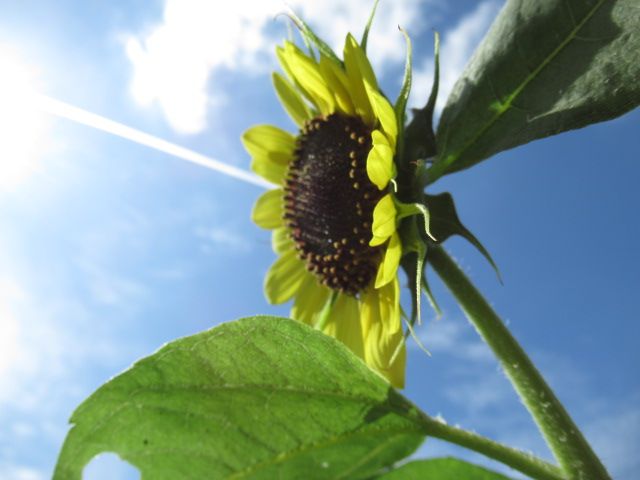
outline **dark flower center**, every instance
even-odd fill
[[[317,117],[306,124],[298,138],[295,156],[290,165],[285,186],[285,219],[301,258],[305,260],[307,269],[315,274],[323,284],[335,290],[354,295],[366,288],[374,277],[381,257],[380,247],[369,247],[374,207],[383,194],[369,179],[366,170],[367,157],[371,147],[371,130],[359,118],[334,114],[325,117]]]

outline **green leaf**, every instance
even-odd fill
[[[453,235],[460,235],[475,247],[485,258],[493,268],[496,273],[498,280],[502,283],[501,275],[497,266],[490,254],[470,230],[466,228],[459,219],[453,198],[448,192],[433,196],[431,195],[425,195],[425,203],[430,213],[431,219],[430,225],[432,233],[438,243],[442,243],[448,238]]]
[[[83,467],[99,452],[113,452],[140,469],[145,479],[260,478],[366,478],[412,453],[424,438],[418,410],[401,396],[338,341],[300,323],[282,318],[259,316],[228,323],[196,335],[171,342],[101,387],[76,410],[71,419],[73,425],[64,443],[54,475],[55,480],[80,479]]]
[[[430,170],[432,182],[442,175],[467,168],[496,153],[540,138],[617,117],[640,104],[640,18],[637,0],[511,0],[505,6],[453,89],[442,115],[437,134],[438,159]]]
[[[404,155],[405,162],[414,162],[421,159],[425,159],[433,157],[436,153],[436,144],[435,135],[433,129],[433,114],[438,93],[439,85],[439,36],[438,32],[434,32],[434,76],[432,88],[427,104],[421,109],[412,109],[413,115],[412,120],[405,130],[406,144]]]
[[[370,30],[377,8],[379,0],[375,0],[371,12],[364,30],[360,44],[363,51],[366,53],[368,38]]]
[[[454,458],[436,458],[438,459],[423,460],[411,462],[380,476],[375,477],[380,480],[422,480],[426,479],[433,480],[507,480],[510,478],[476,465]]]
[[[403,139],[403,132],[406,114],[406,105],[410,94],[412,82],[412,46],[410,38],[405,30],[400,27],[398,27],[405,39],[406,51],[405,67],[401,89],[394,105],[394,109],[398,125],[399,139]]]

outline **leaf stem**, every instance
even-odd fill
[[[563,406],[522,348],[492,308],[456,263],[440,246],[430,247],[429,260],[437,273],[458,301],[467,317],[493,351],[509,379],[536,423],[548,445],[568,478],[574,480],[601,480],[610,479],[609,474]]]
[[[422,425],[425,429],[425,433],[429,436],[443,440],[475,451],[500,462],[533,478],[540,480],[564,480],[563,472],[557,467],[533,455],[499,443],[475,433],[456,427],[448,425],[421,412]]]

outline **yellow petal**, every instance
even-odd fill
[[[300,49],[290,42],[285,42],[285,57],[291,73],[297,82],[308,95],[310,100],[315,104],[320,112],[324,115],[329,115],[335,111],[335,98],[321,75],[319,67],[315,61],[303,53]]]
[[[290,81],[296,83],[295,77],[292,72],[289,63],[289,55],[286,49],[278,45],[276,48],[276,55],[281,67],[287,76]]]
[[[388,340],[389,351],[395,352],[391,354],[396,358],[390,358],[388,365],[380,370],[383,374],[395,388],[403,389],[405,385],[406,359],[406,345],[403,332],[399,331],[391,335]],[[397,348],[399,351],[395,353]]]
[[[280,64],[282,68],[290,82],[294,84],[297,89],[311,102],[313,103],[310,95],[304,89],[297,80],[294,74],[293,74],[289,60],[291,58],[290,49],[278,46],[276,49],[276,53]],[[285,42],[286,47],[288,42]]]
[[[277,94],[286,111],[292,119],[298,126],[302,127],[306,121],[311,118],[311,112],[298,92],[286,79],[279,74],[274,72],[273,75],[273,83]]]
[[[372,85],[365,81],[365,87],[373,112],[386,136],[392,149],[395,149],[398,127],[394,110],[386,98],[375,88]]]
[[[380,199],[374,209],[372,231],[373,236],[368,245],[375,246],[380,245],[386,241],[396,230],[396,209],[391,194],[387,194]]]
[[[364,359],[364,349],[363,336],[358,301],[356,298],[345,294],[339,294],[337,299],[331,311],[323,332],[334,337],[343,343],[356,355]]]
[[[372,183],[377,186],[379,190],[383,190],[387,186],[389,182],[395,175],[395,166],[393,162],[394,153],[388,142],[387,137],[378,130],[372,131],[372,147],[368,155],[366,166],[368,176]]]
[[[367,125],[374,126],[375,122],[375,118],[367,93],[364,86],[364,82],[368,82],[372,86],[377,89],[377,82],[370,64],[365,54],[352,35],[348,34],[345,42],[344,53],[344,58],[345,68],[350,87],[349,89],[356,112],[364,121]]]
[[[385,329],[387,332],[394,333],[399,331],[402,332],[402,327],[400,315],[400,292],[399,281],[396,276],[393,281],[377,290],[379,295],[379,306],[381,314],[381,319]]]
[[[291,312],[291,317],[296,320],[307,324],[313,326],[317,323],[320,314],[330,295],[329,289],[321,285],[313,274],[306,272],[302,283],[296,296]]]
[[[307,272],[303,263],[297,256],[297,251],[292,249],[285,253],[275,261],[266,275],[264,288],[266,297],[269,302],[273,304],[279,304],[287,301],[293,297],[297,292]]]
[[[292,241],[287,227],[281,227],[273,230],[272,235],[272,247],[275,253],[282,254],[289,249],[294,247],[293,241]]]
[[[274,162],[267,157],[254,157],[250,167],[253,172],[265,179],[277,185],[282,185],[287,173],[288,167],[289,166]]]
[[[365,344],[365,361],[369,366],[389,380],[392,385],[397,388],[403,388],[406,362],[406,351],[404,343],[404,337],[401,325],[399,301],[399,283],[397,278],[380,289],[371,288],[363,293],[361,301],[361,314]]]
[[[283,191],[280,189],[273,189],[262,194],[255,203],[252,212],[252,220],[260,227],[267,229],[274,229],[283,226]]]
[[[258,125],[247,130],[242,136],[242,142],[249,153],[253,158],[265,158],[275,163],[286,165],[291,161],[295,145],[295,137],[290,133],[270,125]]]
[[[384,257],[378,268],[378,270],[375,282],[375,288],[379,288],[391,282],[396,276],[401,256],[402,250],[401,242],[398,235],[395,231],[391,237],[385,251]]]
[[[355,111],[348,89],[349,87],[349,81],[342,67],[332,60],[321,54],[319,65],[320,71],[328,86],[334,94],[338,109],[342,112],[348,115],[353,115]]]

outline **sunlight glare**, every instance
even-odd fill
[[[40,157],[44,150],[44,144],[47,131],[45,117],[36,107],[33,97],[35,78],[34,70],[23,64],[15,53],[5,45],[0,44],[0,103],[0,190],[13,191],[37,170]]]

